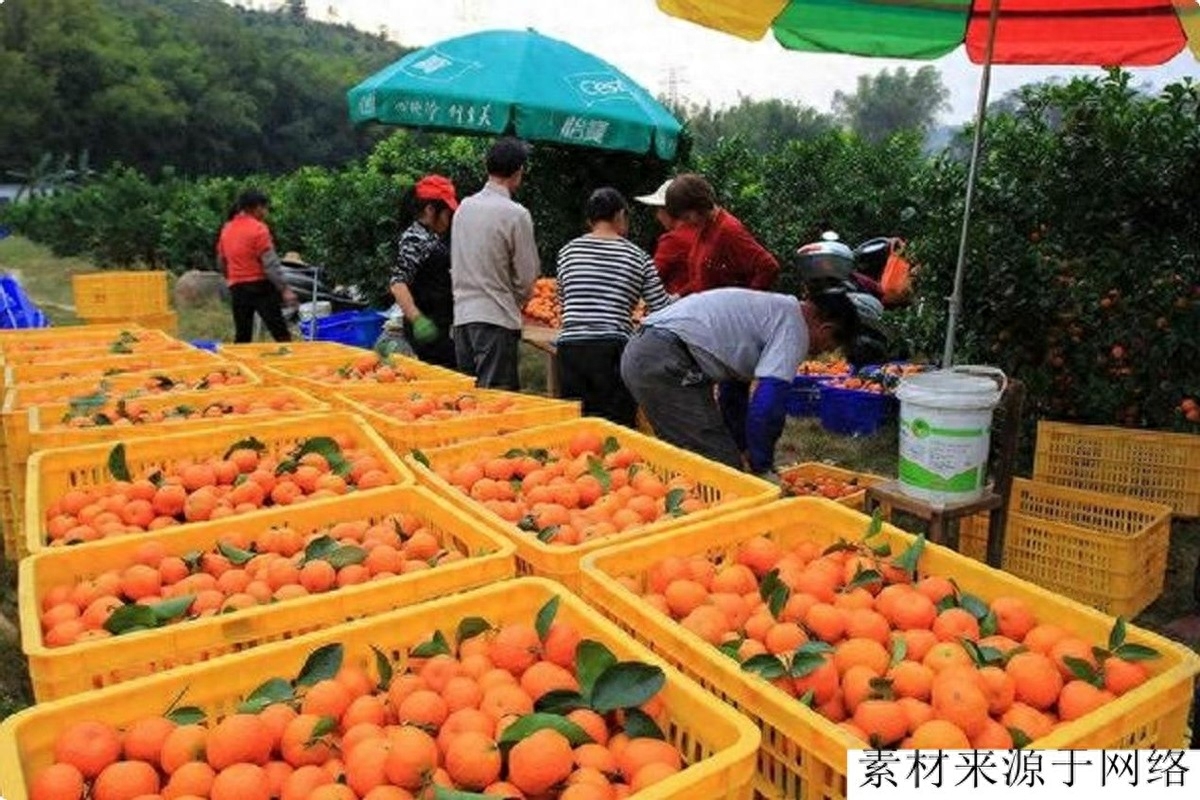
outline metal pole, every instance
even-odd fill
[[[962,290],[967,252],[968,234],[978,168],[984,125],[986,118],[995,38],[1001,0],[991,0],[987,42],[978,98],[971,156],[970,160],[959,247],[952,294],[949,300],[949,316],[942,363],[944,370],[952,367],[957,322],[961,312]]]

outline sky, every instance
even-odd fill
[[[343,22],[373,33],[386,26],[389,37],[407,46],[420,46],[480,29],[531,27],[548,36],[563,39],[606,60],[653,93],[668,95],[673,72],[679,99],[719,106],[736,104],[743,95],[756,99],[783,98],[828,111],[835,91],[854,92],[858,75],[904,65],[913,71],[928,63],[937,67],[950,94],[950,107],[941,120],[953,124],[972,118],[978,96],[981,68],[968,60],[962,48],[937,61],[899,61],[784,51],[769,34],[762,41],[750,42],[671,17],[660,11],[654,0],[308,0],[310,18]],[[991,97],[996,98],[1022,85],[1059,76],[1102,74],[1100,70],[1001,66],[992,70]],[[1161,86],[1186,76],[1200,77],[1200,65],[1187,51],[1163,67],[1132,70],[1135,83]],[[278,5],[277,0],[241,1],[248,5]]]

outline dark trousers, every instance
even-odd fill
[[[628,427],[636,426],[637,403],[621,378],[620,367],[625,341],[618,339],[597,339],[586,341],[570,341],[560,343],[557,348],[562,395],[564,399],[581,400],[583,415],[600,417]]]
[[[263,280],[236,284],[230,287],[230,292],[235,332],[235,343],[248,343],[252,341],[254,317],[256,313],[259,316],[275,341],[286,342],[292,339],[282,315],[282,294],[270,281]]]
[[[645,413],[658,438],[674,445],[736,469],[742,469],[742,457],[714,396],[714,384],[703,373],[682,340],[667,331],[644,327],[627,343],[621,362],[621,374],[632,395]]]
[[[497,388],[520,392],[520,383],[518,366],[521,332],[486,323],[470,323],[456,326],[452,331],[459,371],[476,377],[476,388]]]

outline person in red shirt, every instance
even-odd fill
[[[291,336],[282,314],[282,304],[295,305],[298,299],[282,277],[281,262],[275,250],[269,229],[264,221],[269,207],[268,196],[251,188],[240,195],[228,220],[221,230],[217,245],[217,263],[230,289],[236,343],[247,343],[252,340],[254,316],[259,316],[276,342],[290,341]]]
[[[653,256],[654,262],[665,290],[668,294],[680,297],[690,293],[691,277],[689,270],[688,257],[696,237],[696,229],[682,225],[667,213],[665,207],[665,194],[671,183],[669,178],[652,194],[635,197],[638,202],[655,209],[655,217],[665,231],[657,241]]]
[[[738,219],[717,204],[715,192],[707,180],[697,174],[683,174],[673,179],[665,194],[665,212],[684,226],[691,229],[695,237],[688,254],[689,283],[685,289],[689,293],[720,287],[738,287],[770,291],[780,271],[778,260],[757,241]]]

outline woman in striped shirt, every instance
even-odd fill
[[[629,427],[635,426],[637,405],[620,377],[620,363],[624,347],[633,331],[633,311],[642,299],[651,313],[667,306],[669,301],[650,255],[628,240],[628,206],[622,195],[613,188],[600,188],[589,197],[585,209],[590,232],[567,243],[557,256],[557,280],[562,309],[562,321],[557,343],[563,397],[582,401],[583,414],[602,417]]]

